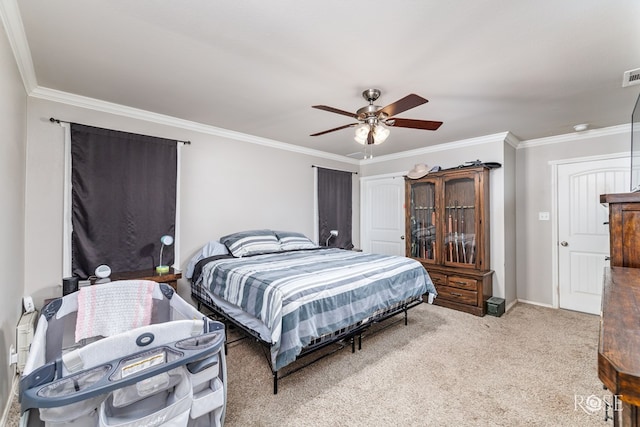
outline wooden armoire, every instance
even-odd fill
[[[406,255],[420,261],[429,274],[438,292],[435,304],[481,316],[486,314],[485,302],[492,296],[492,278],[493,272],[490,268],[489,191],[489,181],[490,169],[484,166],[473,166],[428,173],[425,177],[417,179],[405,178],[405,193]]]

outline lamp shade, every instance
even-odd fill
[[[374,144],[380,144],[386,140],[390,133],[390,130],[385,126],[379,123],[375,126],[374,131]]]
[[[368,135],[370,130],[370,126],[367,124],[363,124],[359,126],[358,126],[355,131],[355,136],[354,138],[357,143],[364,145],[366,144]]]

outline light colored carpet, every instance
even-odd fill
[[[229,381],[226,426],[372,426],[603,426],[604,409],[592,404],[610,396],[597,377],[598,316],[520,304],[499,318],[487,316],[481,318],[440,307],[423,304],[409,311],[409,326],[399,323],[363,340],[363,349],[354,354],[347,348],[281,380],[278,394],[273,396],[271,374],[260,346],[249,339],[230,345],[227,356]],[[583,402],[592,395],[590,408]]]
[[[426,426],[603,426],[604,410],[584,410],[575,404],[592,395],[600,399],[608,396],[597,376],[598,316],[520,304],[499,318],[487,316],[481,318],[440,307],[424,304],[409,311],[409,325],[397,324],[364,340],[362,350],[352,354],[348,348],[281,380],[278,394],[273,396],[271,375],[259,346],[246,340],[229,348],[227,359],[229,384],[226,426],[369,426],[373,425]]]

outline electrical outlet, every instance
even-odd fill
[[[548,212],[539,212],[539,220],[542,221],[549,221],[550,219],[550,213]]]
[[[12,345],[10,345],[9,354],[9,366],[17,364],[18,360],[18,355],[16,351],[15,352],[15,348],[12,343]]]

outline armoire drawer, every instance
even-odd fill
[[[477,304],[477,292],[448,286],[437,286],[437,290],[438,294],[437,298],[445,299],[450,301],[454,301],[459,303],[473,305]]]
[[[474,279],[462,277],[452,275],[448,277],[446,285],[452,287],[469,290],[474,291],[478,291],[478,281]]]
[[[443,274],[435,273],[429,273],[429,275],[433,283],[436,287],[443,286],[447,286],[447,276]]]

